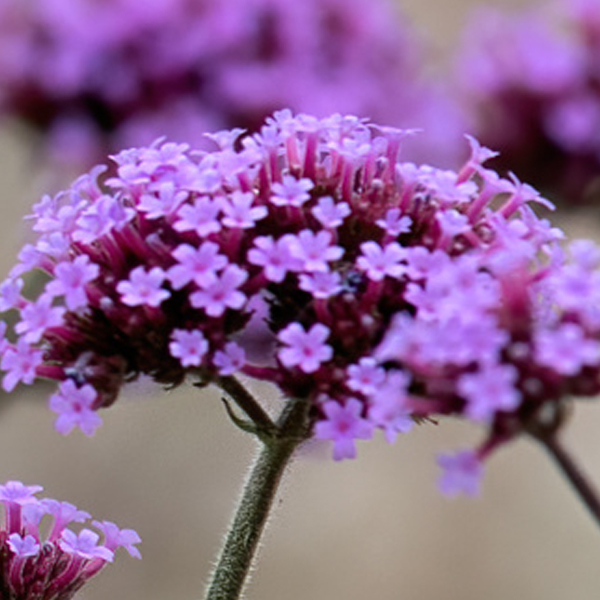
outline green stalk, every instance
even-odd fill
[[[244,485],[237,509],[225,538],[221,552],[210,578],[204,600],[239,600],[252,565],[283,474],[296,448],[309,436],[310,426],[308,415],[308,402],[291,399],[277,422],[274,436],[260,436],[261,447]]]

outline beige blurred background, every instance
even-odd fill
[[[524,439],[501,451],[489,463],[483,496],[478,500],[446,500],[436,491],[435,453],[474,444],[482,433],[476,428],[450,421],[419,428],[390,447],[381,441],[360,444],[358,460],[336,464],[319,448],[301,455],[288,477],[247,597],[256,600],[507,600],[597,600],[600,596],[600,533],[541,449]],[[150,386],[138,386],[126,392],[116,406],[102,413],[106,423],[91,441],[77,432],[64,439],[52,430],[52,415],[46,407],[47,389],[0,398],[0,481],[15,479],[43,485],[48,496],[71,501],[99,518],[137,529],[143,539],[141,563],[123,556],[84,590],[81,599],[198,600],[253,451],[253,441],[230,424],[216,394],[185,387],[169,394]],[[6,127],[0,131],[0,169],[2,188],[0,231],[0,272],[7,273],[26,234],[20,219],[45,188],[54,185],[53,174],[39,174],[35,152],[17,128]],[[444,49],[451,48],[468,3],[446,0],[409,0],[402,7]],[[600,404],[580,402],[564,439],[600,486]],[[581,214],[566,220],[565,227],[576,235],[596,236],[597,216]]]

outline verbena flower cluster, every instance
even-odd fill
[[[5,114],[15,115],[46,135],[48,151],[81,164],[86,153],[95,161],[112,151],[133,145],[148,144],[160,135],[199,145],[203,132],[232,127],[258,128],[272,111],[286,107],[324,116],[336,110],[366,116],[390,124],[426,128],[431,137],[420,139],[441,160],[452,160],[462,132],[460,110],[431,82],[422,81],[420,44],[386,1],[358,0],[210,0],[199,2],[187,0],[114,0],[105,3],[94,0],[0,0],[0,105]]]
[[[116,549],[123,546],[134,558],[142,558],[136,546],[141,540],[136,532],[130,529],[119,529],[114,523],[93,521],[93,526],[104,536],[101,544],[99,534],[88,528],[80,528],[78,533],[67,527],[73,523],[85,524],[91,517],[88,513],[78,509],[72,504],[35,496],[43,489],[39,486],[26,486],[17,481],[10,481],[0,487],[0,503],[4,506],[5,520],[4,527],[0,529],[0,597],[6,600],[69,600],[91,578],[101,571],[108,563],[113,562]]]
[[[238,129],[211,134],[216,150],[203,152],[160,141],[149,147],[124,151],[114,157],[116,175],[104,179],[99,166],[54,197],[43,197],[31,215],[37,240],[23,248],[18,263],[0,289],[0,309],[16,311],[14,330],[5,333],[2,350],[3,388],[8,391],[41,377],[59,381],[58,391],[49,399],[58,431],[65,434],[77,427],[90,436],[102,421],[97,410],[114,403],[124,383],[143,373],[170,387],[190,378],[201,385],[239,374],[274,383],[287,396],[312,402],[315,438],[332,441],[336,460],[355,456],[355,440],[371,438],[379,428],[391,442],[419,420],[453,413],[485,426],[489,434],[478,448],[443,458],[445,491],[475,492],[485,456],[561,405],[568,396],[592,395],[600,391],[600,250],[590,241],[573,242],[565,252],[559,244],[563,233],[535,214],[532,205],[549,205],[532,187],[513,178],[505,179],[482,164],[495,154],[470,138],[471,156],[458,172],[400,161],[397,154],[407,132],[337,115],[322,119],[282,111],[269,118],[258,134],[241,137]],[[41,270],[49,278],[36,298],[24,294],[24,275]],[[259,353],[252,342],[260,334],[263,343]]]
[[[460,78],[472,101],[472,108],[480,114],[478,133],[480,140],[502,151],[496,164],[501,168],[507,168],[559,198],[571,201],[596,200],[600,192],[598,174],[600,167],[600,4],[595,0],[558,0],[516,13],[504,13],[494,7],[479,8],[473,15],[464,35],[464,42],[458,65]]]

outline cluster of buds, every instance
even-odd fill
[[[99,543],[100,535],[90,529],[84,528],[77,533],[68,528],[71,523],[83,524],[91,518],[89,514],[77,508],[72,504],[51,499],[37,499],[36,494],[43,490],[41,486],[26,486],[17,481],[10,481],[0,487],[0,501],[5,511],[5,525],[0,531],[0,597],[6,600],[69,600],[91,578],[101,571],[109,562],[113,562],[116,549],[123,546],[133,558],[142,558],[135,545],[141,541],[137,533],[130,529],[120,530],[114,523],[93,521],[93,526],[103,534],[103,543]],[[47,531],[47,535],[40,534],[40,526]],[[50,519],[51,523],[46,527],[45,519]]]
[[[455,155],[462,129],[460,111],[434,83],[423,81],[419,43],[386,0],[307,0],[298,3],[285,0],[157,0],[141,4],[135,0],[100,2],[93,0],[0,0],[0,105],[5,114],[16,116],[47,136],[47,148],[54,156],[90,166],[83,156],[95,161],[120,148],[149,143],[160,135],[198,145],[204,132],[237,126],[255,130],[272,111],[285,107],[322,115],[338,110],[366,116],[400,126],[422,127],[431,132],[425,151],[444,161]]]
[[[464,34],[464,46],[459,61],[459,76],[472,102],[472,109],[480,115],[477,131],[481,140],[502,151],[497,166],[509,169],[560,199],[576,202],[596,200],[600,191],[598,173],[600,165],[600,103],[598,58],[600,54],[600,4],[595,0],[558,0],[549,5],[545,3],[517,14],[509,14],[487,7],[476,12]]]
[[[311,404],[315,438],[331,440],[336,460],[355,456],[355,440],[369,438],[380,428],[390,442],[418,422],[439,415],[458,415],[484,425],[488,434],[478,449],[443,458],[445,491],[475,491],[482,460],[497,446],[561,413],[567,397],[600,393],[600,249],[586,241],[572,243],[566,252],[559,243],[564,234],[535,213],[532,206],[551,207],[533,188],[515,179],[503,179],[482,164],[495,154],[470,137],[471,155],[458,172],[400,161],[398,153],[406,132],[339,115],[322,119],[281,111],[268,120],[258,134],[242,136],[238,130],[210,134],[215,150],[203,152],[160,140],[150,147],[128,150],[114,156],[113,176],[102,176],[104,167],[97,167],[58,195],[41,199],[31,216],[38,240],[25,246],[7,280],[0,287],[0,309],[15,311],[14,330],[4,332],[1,366],[5,391],[40,377],[59,381],[58,391],[49,399],[59,433],[78,427],[90,436],[101,422],[97,410],[114,403],[124,383],[143,373],[170,387],[188,378],[198,384],[221,383],[240,374],[275,384],[287,398],[302,398]],[[23,275],[40,270],[48,276],[36,297],[27,297]]]

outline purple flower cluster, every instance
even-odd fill
[[[31,216],[38,240],[23,247],[18,263],[0,289],[0,309],[16,311],[14,331],[5,332],[1,360],[5,391],[40,377],[57,380],[60,386],[49,402],[61,434],[78,427],[90,436],[101,422],[97,410],[114,402],[123,384],[143,373],[170,387],[190,378],[200,384],[220,381],[237,373],[276,384],[285,396],[311,402],[315,437],[332,441],[335,459],[355,457],[355,440],[370,438],[380,428],[390,442],[419,420],[454,413],[485,426],[489,434],[478,450],[441,462],[451,470],[443,489],[474,490],[483,459],[494,449],[560,408],[567,397],[600,392],[600,249],[588,241],[574,242],[564,251],[559,243],[564,234],[534,213],[532,205],[549,205],[533,188],[513,178],[505,180],[482,164],[495,154],[470,137],[471,156],[458,172],[400,161],[397,155],[406,132],[336,115],[321,120],[281,110],[256,134],[238,138],[238,131],[213,134],[220,147],[212,151],[194,151],[183,145],[159,142],[148,148],[127,150],[114,157],[116,175],[102,178],[103,166],[94,169],[57,196],[42,198]],[[24,275],[33,269],[47,273],[48,281],[37,297],[23,295]]]
[[[503,13],[493,7],[479,8],[473,15],[465,31],[463,47],[459,60],[459,74],[473,111],[480,113],[479,123],[475,128],[480,140],[502,151],[495,166],[513,171],[559,199],[576,202],[596,200],[599,192],[600,145],[600,4],[595,0],[557,0],[549,6],[547,2],[517,14]]]
[[[127,146],[147,144],[160,135],[198,146],[205,131],[236,127],[255,130],[272,111],[286,107],[323,116],[338,111],[368,116],[381,122],[407,127],[422,127],[432,133],[415,143],[415,154],[425,149],[441,160],[452,160],[463,129],[459,109],[436,84],[422,78],[420,45],[386,0],[306,0],[297,3],[286,0],[155,0],[143,3],[133,0],[99,2],[92,0],[0,0],[0,105],[4,113],[18,117],[46,135],[48,151],[81,164]]]
[[[0,531],[0,597],[7,600],[69,600],[91,578],[104,568],[107,563],[113,562],[116,549],[123,546],[132,557],[141,558],[139,550],[135,547],[141,540],[136,532],[130,529],[119,529],[114,523],[93,521],[93,525],[104,536],[101,544],[100,535],[90,529],[84,528],[77,533],[67,527],[72,523],[83,524],[91,518],[89,514],[76,508],[73,504],[49,499],[38,499],[35,495],[43,489],[39,486],[26,486],[17,481],[10,481],[0,487],[0,503],[4,506],[5,524]],[[42,534],[40,528],[47,530],[47,534]]]

